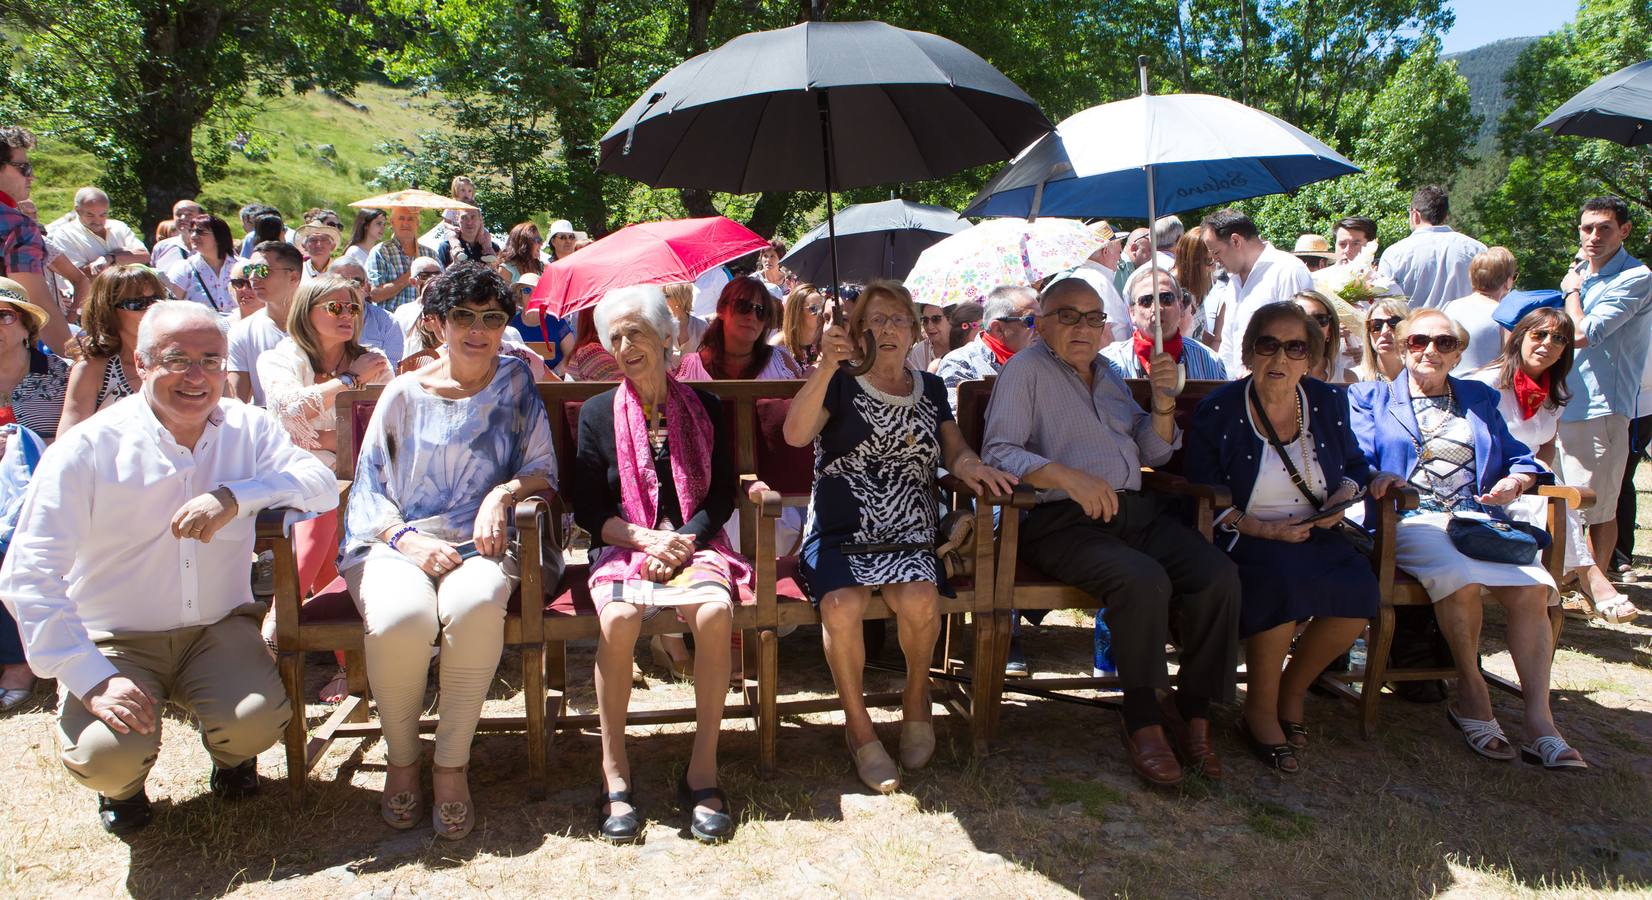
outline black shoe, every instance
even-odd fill
[[[686,772],[678,786],[677,804],[679,808],[690,813],[690,831],[694,838],[704,843],[718,843],[731,838],[736,826],[728,812],[729,804],[725,794],[716,786],[694,790],[687,784]],[[712,800],[719,801],[722,810],[702,812],[697,805]]]
[[[151,804],[144,791],[140,790],[136,795],[123,800],[114,800],[100,795],[98,799],[99,818],[105,831],[117,835],[127,835],[141,830],[151,823]]]
[[[221,768],[215,765],[210,776],[210,789],[213,794],[225,800],[239,800],[257,793],[259,789],[259,779],[256,766],[256,757],[231,768]]]
[[[637,842],[642,835],[643,821],[638,808],[629,791],[603,792],[599,790],[596,800],[596,806],[599,836],[605,841],[615,844],[627,844]],[[631,810],[623,815],[605,815],[602,810],[605,805],[615,802],[625,803],[631,806]]]
[[[1020,636],[1013,636],[1010,641],[1006,660],[1005,677],[1010,678],[1026,678],[1030,676],[1030,670],[1020,643]]]

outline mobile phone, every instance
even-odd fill
[[[1365,498],[1363,494],[1348,500],[1329,506],[1302,520],[1296,524],[1310,524],[1327,519],[1350,508],[1355,505],[1364,502]]]
[[[480,555],[474,540],[453,546],[463,560],[471,558]]]

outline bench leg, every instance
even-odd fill
[[[522,648],[524,705],[529,769],[529,798],[536,801],[545,799],[548,787],[546,736],[545,728],[546,708],[544,644],[532,644]]]
[[[279,654],[278,667],[292,712],[284,734],[284,739],[287,761],[287,777],[290,800],[296,805],[303,801],[309,769],[307,751],[308,728],[303,693],[304,677],[303,656],[301,652],[283,652]]]
[[[777,762],[778,704],[778,634],[773,628],[764,628],[756,631],[758,642],[758,687],[759,699],[757,720],[760,770],[765,773],[773,772]]]
[[[996,662],[997,616],[993,613],[973,614],[974,646],[972,659],[977,661],[976,670],[970,684],[970,720],[973,749],[977,755],[985,755],[992,735],[992,724],[995,707],[995,679],[988,674],[994,669],[982,665],[980,661]],[[1003,672],[999,666],[996,671]]]
[[[546,688],[543,703],[544,715],[541,733],[543,737],[543,757],[548,761],[562,717],[566,715],[567,705],[566,643],[561,641],[545,641],[542,660]]]
[[[1393,606],[1381,605],[1372,630],[1372,640],[1368,646],[1365,675],[1360,702],[1360,729],[1362,738],[1369,740],[1374,736],[1378,702],[1383,684],[1394,634],[1395,616]]]

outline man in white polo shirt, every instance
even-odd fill
[[[1314,289],[1313,277],[1301,260],[1261,240],[1257,227],[1247,215],[1228,207],[1209,216],[1202,223],[1201,237],[1214,261],[1223,267],[1230,276],[1232,298],[1222,317],[1223,329],[1220,341],[1220,351],[1224,367],[1231,377],[1239,377],[1247,371],[1240,358],[1243,335],[1254,310],[1270,302],[1291,302],[1297,293]]]
[[[51,239],[74,266],[93,277],[108,266],[126,263],[149,263],[149,253],[144,244],[125,223],[109,217],[110,202],[106,193],[95,187],[83,187],[76,192],[73,217],[63,225],[51,229]]]
[[[1439,186],[1426,186],[1414,194],[1409,213],[1412,234],[1385,250],[1378,264],[1379,273],[1393,279],[1408,298],[1411,309],[1442,308],[1451,301],[1474,293],[1468,270],[1473,258],[1488,249],[1483,243],[1453,230],[1445,223],[1449,214],[1449,204],[1447,192]]]

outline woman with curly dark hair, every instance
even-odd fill
[[[124,264],[106,269],[93,280],[90,295],[81,317],[80,356],[70,371],[67,396],[58,429],[59,435],[108,405],[138,391],[141,384],[137,371],[136,352],[138,328],[147,309],[168,296],[167,288],[155,270],[141,264]]]

